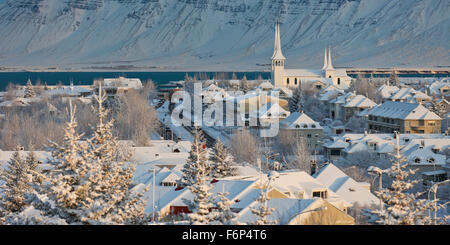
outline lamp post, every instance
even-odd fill
[[[371,166],[366,170],[369,172],[369,173],[378,175],[379,179],[379,191],[383,190],[382,189],[382,174],[386,172],[386,170],[383,170],[377,167]],[[383,210],[382,200],[380,197],[380,211]]]
[[[430,192],[432,191],[434,194],[434,199],[432,200],[436,200],[437,196],[438,186],[443,185],[450,182],[450,179],[440,182],[434,183],[428,192],[428,201],[430,201]],[[436,225],[437,216],[436,207],[436,202],[434,202],[434,217],[433,224]],[[429,208],[429,218],[431,218],[431,211]]]

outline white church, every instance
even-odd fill
[[[332,64],[331,53],[328,48],[328,54],[325,48],[324,61],[324,65],[321,70],[307,69],[285,69],[285,58],[282,53],[281,47],[280,30],[278,22],[275,26],[275,31],[274,52],[271,59],[272,63],[271,76],[274,87],[283,87],[294,88],[298,86],[302,83],[312,83],[312,85],[319,89],[333,85],[336,87],[344,90],[348,88],[352,80],[352,78],[348,76],[345,69],[335,69]]]

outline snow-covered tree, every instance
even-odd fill
[[[219,139],[218,139],[210,155],[211,169],[211,176],[216,178],[220,178],[230,176],[235,176],[237,173],[237,168],[233,165],[235,165],[232,155],[230,154],[226,148]]]
[[[302,92],[300,87],[296,87],[292,95],[288,100],[289,110],[291,113],[300,111],[302,108],[302,96],[303,98]]]
[[[389,188],[385,188],[375,193],[381,198],[385,205],[381,210],[371,211],[375,214],[377,214],[380,219],[376,221],[381,224],[394,225],[414,225],[427,223],[430,220],[426,216],[426,212],[431,206],[431,202],[424,199],[417,199],[424,193],[415,193],[410,191],[419,180],[411,180],[411,175],[415,174],[416,170],[408,168],[407,160],[399,154],[397,153],[390,168],[385,170],[386,174],[393,179],[392,184]]]
[[[136,224],[143,223],[145,218],[144,214],[145,202],[142,198],[144,191],[133,190],[132,178],[135,167],[129,162],[130,156],[121,159],[117,157],[118,149],[118,140],[112,135],[113,121],[105,122],[108,112],[103,106],[106,98],[99,87],[99,96],[93,95],[97,103],[97,114],[99,119],[93,136],[87,140],[87,152],[84,156],[89,167],[89,179],[91,182],[86,201],[84,204],[88,208],[82,221],[89,224]]]
[[[70,224],[80,224],[84,216],[84,212],[88,207],[84,204],[88,202],[91,185],[90,173],[91,167],[87,163],[85,158],[86,150],[85,145],[78,143],[82,135],[76,134],[77,123],[75,119],[75,114],[76,108],[72,108],[72,104],[70,102],[70,120],[66,125],[63,144],[59,145],[52,142],[52,157],[49,163],[53,165],[53,169],[49,174],[49,182],[44,191],[50,202],[54,203],[51,212],[56,214]]]
[[[0,189],[1,190],[0,203],[0,210],[2,217],[12,213],[21,212],[24,208],[28,206],[26,198],[26,194],[32,191],[32,188],[30,184],[33,180],[33,178],[31,166],[28,166],[26,161],[22,160],[19,148],[13,155],[11,159],[8,161],[7,165],[4,169],[0,168],[0,179],[3,183]]]
[[[268,208],[267,203],[270,199],[267,194],[267,190],[262,190],[260,196],[255,200],[258,202],[256,208],[252,208],[251,211],[257,218],[255,222],[254,221],[254,225],[270,225],[275,224],[275,221],[272,221],[268,220],[268,216],[269,216],[273,213],[274,209],[275,208]]]
[[[33,86],[30,79],[28,79],[25,90],[25,94],[24,97],[27,98],[31,98],[36,96],[36,94],[34,90]]]
[[[204,176],[208,176],[210,172],[210,163],[207,156],[206,144],[204,140],[203,135],[197,127],[194,130],[194,140],[191,145],[191,150],[187,161],[182,170],[183,175],[181,179],[177,183],[177,185],[182,187],[189,186],[193,185],[193,184],[197,183],[197,178]]]
[[[245,93],[246,93],[251,90],[251,88],[250,84],[247,79],[245,75],[244,75],[241,81],[240,82],[240,90],[244,92]]]
[[[231,220],[238,216],[236,214],[232,212],[230,208],[233,203],[234,202],[230,201],[226,196],[230,193],[224,192],[218,192],[216,200],[217,200],[216,205],[217,211],[219,216],[218,217],[218,222],[219,222],[224,225],[232,225],[235,223]]]
[[[212,186],[206,180],[206,176],[202,175],[200,171],[200,175],[195,180],[196,182],[192,185],[188,186],[188,188],[192,193],[194,197],[193,201],[187,200],[185,199],[184,201],[188,206],[192,213],[188,214],[188,219],[192,225],[198,225],[217,224],[219,214],[214,208],[214,198],[210,192]]]

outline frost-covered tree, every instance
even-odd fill
[[[26,194],[33,192],[32,182],[36,179],[35,169],[37,165],[35,162],[29,162],[33,156],[28,156],[26,161],[23,160],[19,148],[13,155],[11,159],[8,161],[7,165],[4,169],[0,169],[0,181],[4,182],[0,189],[2,194],[0,196],[0,211],[2,216],[23,211],[28,205]]]
[[[97,114],[99,119],[93,136],[87,140],[87,151],[84,157],[87,161],[89,168],[89,179],[91,183],[87,198],[84,204],[87,208],[82,222],[92,224],[136,224],[143,223],[145,218],[144,214],[145,202],[142,198],[144,191],[133,190],[132,178],[135,167],[129,162],[130,156],[125,157],[121,159],[117,156],[118,150],[118,141],[113,135],[113,120],[105,123],[108,112],[103,106],[106,98],[99,87],[99,96],[93,95],[97,103]]]
[[[381,210],[371,211],[375,214],[377,214],[380,219],[376,221],[381,224],[394,225],[411,225],[424,224],[430,221],[426,216],[426,212],[431,206],[431,202],[424,199],[417,199],[424,193],[415,193],[410,191],[419,180],[411,180],[410,176],[415,174],[416,170],[408,168],[407,160],[399,154],[397,153],[392,163],[391,167],[385,170],[388,176],[392,178],[393,180],[390,188],[386,188],[376,192],[379,198],[381,198],[385,205]]]
[[[245,75],[244,75],[241,81],[240,82],[240,90],[244,92],[245,93],[246,93],[251,90],[251,88],[250,84],[247,79]]]
[[[296,87],[292,95],[288,100],[289,110],[291,113],[300,111],[302,108],[302,102],[303,98],[302,92],[300,87]]]
[[[220,178],[230,176],[235,176],[237,173],[237,168],[233,165],[235,165],[233,158],[233,157],[219,139],[218,139],[210,155],[211,171],[211,176],[216,178]]]
[[[254,225],[270,225],[275,224],[275,221],[272,221],[268,220],[268,216],[269,216],[273,213],[274,209],[275,208],[268,208],[267,203],[270,199],[267,194],[267,190],[262,190],[260,196],[255,200],[258,202],[256,208],[252,208],[251,211],[257,218],[255,222],[254,221]]]
[[[53,170],[48,174],[49,182],[44,191],[48,199],[53,205],[51,213],[56,214],[70,224],[80,224],[85,217],[85,210],[89,207],[85,204],[89,202],[90,191],[92,183],[90,176],[91,166],[88,165],[85,157],[86,151],[85,145],[78,143],[82,135],[76,134],[77,123],[75,119],[75,114],[76,108],[72,108],[72,104],[70,102],[70,121],[66,123],[64,139],[63,144],[59,144],[52,142],[52,157],[49,164],[53,165]]]
[[[194,130],[194,140],[191,145],[191,150],[187,161],[182,170],[183,175],[181,179],[177,183],[177,185],[182,187],[189,186],[193,185],[193,184],[197,183],[197,178],[204,176],[208,176],[210,172],[210,163],[208,159],[207,154],[206,144],[202,134],[197,127]]]
[[[231,220],[238,216],[236,214],[232,212],[230,208],[233,203],[234,202],[230,201],[226,196],[230,193],[224,192],[218,192],[216,200],[217,200],[216,204],[218,215],[218,222],[219,222],[224,225],[232,225],[235,223]]]
[[[27,98],[31,98],[36,96],[36,94],[34,90],[33,86],[30,79],[28,79],[25,90],[25,94],[24,97]]]
[[[219,214],[214,208],[214,198],[210,192],[212,187],[206,180],[206,176],[202,175],[201,171],[195,180],[196,182],[191,185],[187,187],[192,193],[194,197],[192,201],[184,199],[185,204],[187,204],[192,213],[188,214],[188,219],[192,225],[198,225],[217,224],[219,216]]]

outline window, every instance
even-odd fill
[[[313,191],[313,195],[311,196],[315,197],[318,197],[326,199],[327,197],[327,192],[326,190],[324,191]]]
[[[300,125],[297,125],[294,127],[299,128],[300,128]]]
[[[287,78],[287,83],[289,86],[289,78]]]
[[[433,164],[435,163],[435,159],[434,158],[430,158],[426,161],[428,161],[428,163]]]
[[[311,138],[313,136],[311,134],[307,134],[307,138]]]
[[[311,125],[312,128],[316,128],[316,125],[314,124]]]
[[[337,83],[339,86],[340,84],[340,78],[338,78]]]
[[[330,155],[333,156],[340,156],[340,150],[336,149],[332,149],[330,152]]]
[[[415,158],[414,161],[416,163],[420,163],[421,161],[421,159],[419,158]]]
[[[295,78],[295,85],[297,85],[298,81],[297,83],[297,78]]]
[[[419,126],[424,126],[424,120],[419,120]]]

